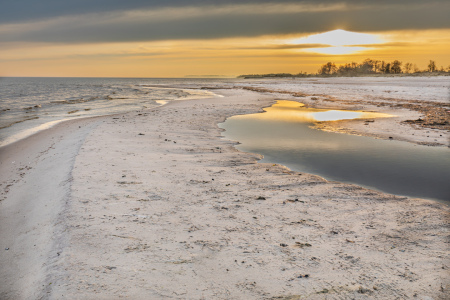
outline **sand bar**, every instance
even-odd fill
[[[449,287],[448,206],[431,201],[389,195],[352,185],[328,181],[317,176],[293,172],[283,166],[257,163],[260,155],[240,152],[233,147],[234,143],[223,139],[217,124],[232,115],[256,112],[272,104],[281,95],[238,89],[214,90],[226,97],[173,102],[160,108],[121,115],[66,122],[3,149],[1,153],[2,187],[0,243],[1,276],[0,299],[165,299],[295,299],[354,298],[393,299],[397,298],[444,299]],[[401,137],[411,132],[406,126],[394,133]],[[317,101],[302,97],[302,102]],[[410,129],[421,134],[422,129]]]

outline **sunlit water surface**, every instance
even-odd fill
[[[26,137],[36,132],[50,127],[64,120],[121,113],[159,106],[171,101],[215,97],[213,93],[203,90],[192,89],[170,88],[172,84],[182,84],[186,82],[196,82],[192,79],[180,79],[98,78],[0,78],[0,147]]]
[[[328,111],[301,107],[299,103],[291,101],[279,101],[274,106],[265,109],[265,113],[236,116],[227,119],[220,127],[225,129],[223,135],[228,139],[239,141],[238,149],[247,152],[259,153],[265,156],[261,162],[282,164],[296,171],[305,172],[319,175],[327,179],[356,184],[393,194],[437,200],[446,203],[450,203],[450,148],[422,146],[400,141],[375,139],[374,138],[327,132],[310,128],[311,124],[316,121],[363,118],[390,117],[384,114],[342,111]]]

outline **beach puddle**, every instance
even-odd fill
[[[252,114],[243,116],[236,116],[232,118],[255,119],[269,121],[295,122],[309,123],[327,121],[333,121],[355,119],[365,119],[378,118],[393,117],[393,115],[373,112],[355,111],[337,110],[317,109],[304,107],[304,104],[298,102],[286,100],[277,100],[277,103],[270,107],[264,109],[265,113]]]
[[[240,150],[265,155],[261,162],[282,164],[293,170],[319,175],[329,180],[351,183],[393,194],[437,200],[446,203],[450,203],[450,186],[447,181],[450,176],[450,148],[422,146],[404,142],[328,132],[311,128],[314,122],[340,120],[344,119],[388,117],[391,115],[353,111],[307,109],[297,102],[283,100],[266,109],[264,113],[234,116],[219,125],[224,131],[222,135],[228,139],[241,142],[235,147]]]

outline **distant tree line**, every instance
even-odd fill
[[[356,76],[366,74],[403,74],[426,73],[440,72],[445,73],[450,73],[450,67],[449,65],[446,70],[442,65],[440,69],[438,69],[435,61],[430,60],[426,70],[420,70],[416,65],[409,62],[404,63],[398,60],[395,60],[391,62],[387,62],[379,60],[366,59],[361,63],[352,62],[337,66],[333,62],[329,62],[321,66],[317,74],[322,75],[352,76]]]
[[[438,68],[435,61],[430,60],[426,70],[420,70],[416,65],[409,62],[404,63],[398,60],[395,60],[391,62],[387,62],[380,60],[375,60],[367,58],[361,63],[352,62],[337,66],[334,62],[328,62],[320,67],[317,73],[311,73],[301,72],[297,74],[283,73],[259,74],[241,75],[237,78],[268,78],[304,77],[321,76],[358,76],[382,74],[409,74],[413,76],[430,74],[431,73],[438,75],[440,74],[445,75],[450,74],[450,64],[445,70],[443,66]]]

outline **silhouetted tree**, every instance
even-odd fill
[[[318,73],[324,75],[331,75],[336,73],[337,69],[336,65],[334,63],[330,62],[329,62],[325,64],[319,69]]]
[[[406,64],[405,62],[404,69],[404,73],[410,73],[412,71],[413,65],[412,63],[407,62]]]
[[[365,59],[361,65],[359,67],[360,72],[365,74],[372,73],[373,73],[374,65],[374,61],[370,59]]]
[[[376,73],[380,72],[381,64],[383,62],[376,60],[373,61],[374,64],[373,69],[375,73]]]
[[[386,66],[386,62],[385,61],[381,61],[379,68],[379,70],[381,73],[385,73]]]
[[[431,60],[430,61],[428,65],[428,71],[431,72],[435,72],[436,70],[436,65],[435,61]]]
[[[402,62],[401,62],[397,60],[396,60],[392,62],[390,72],[391,70],[391,73],[397,74],[402,72],[401,69]]]
[[[348,64],[342,65],[338,68],[337,73],[341,75],[349,75],[353,73],[354,73],[354,69],[352,68],[352,64],[346,63]]]

